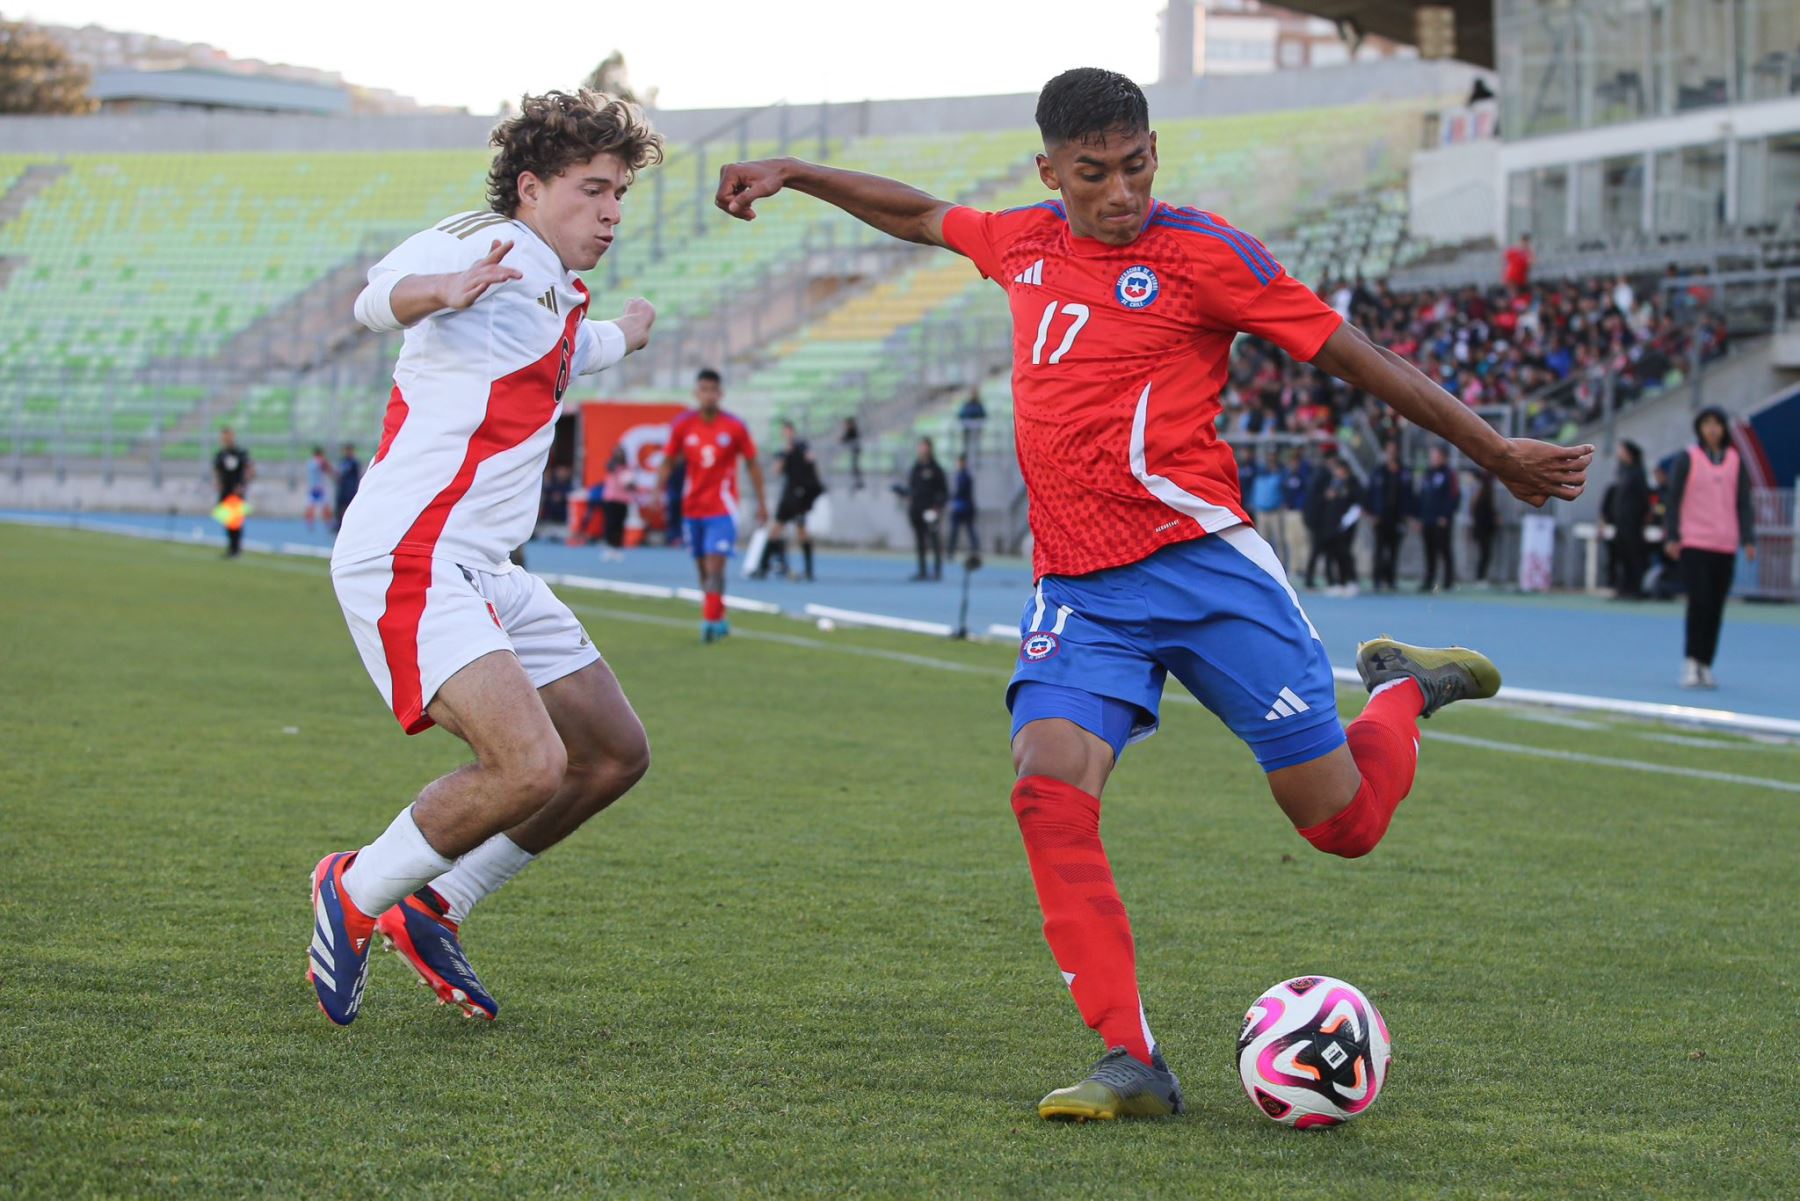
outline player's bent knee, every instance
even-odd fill
[[[568,770],[568,757],[559,739],[540,740],[499,766],[500,773],[507,785],[507,790],[520,808],[528,812],[533,811],[549,800],[561,787]]]
[[[647,774],[651,763],[651,751],[647,737],[640,732],[638,736],[618,757],[615,763],[614,770],[626,790],[633,786]]]
[[[1326,853],[1349,859],[1360,858],[1370,853],[1380,842],[1389,828],[1392,812],[1384,812],[1374,805],[1353,803],[1334,816],[1316,825],[1298,829],[1299,833],[1316,848]]]
[[[648,771],[651,759],[648,741],[640,732],[637,738],[611,748],[607,757],[588,771],[588,790],[601,807],[609,804],[637,784]]]

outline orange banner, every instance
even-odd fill
[[[598,400],[581,406],[584,472],[583,487],[589,487],[605,478],[607,464],[615,448],[623,446],[636,474],[635,484],[642,489],[653,489],[672,420],[687,410],[687,406],[676,404],[637,404]]]

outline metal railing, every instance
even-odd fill
[[[1752,497],[1757,552],[1755,560],[1740,565],[1739,595],[1753,599],[1790,602],[1800,601],[1800,512],[1794,488],[1755,488]]]

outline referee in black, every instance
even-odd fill
[[[220,430],[220,448],[214,456],[212,467],[220,505],[231,496],[245,498],[248,484],[255,477],[255,470],[248,451],[236,444],[234,431],[226,426]],[[226,527],[228,546],[226,557],[240,556],[243,529],[241,522],[236,528]]]
[[[761,560],[753,573],[754,578],[766,578],[773,560],[779,558],[782,576],[792,578],[787,556],[785,527],[792,522],[802,551],[805,581],[814,580],[814,548],[805,524],[807,515],[825,488],[808,444],[799,438],[792,422],[783,421],[784,450],[777,455],[777,468],[782,480],[782,488]]]

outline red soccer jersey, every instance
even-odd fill
[[[1037,576],[1083,574],[1142,560],[1163,546],[1250,521],[1242,506],[1235,457],[1214,430],[1234,337],[1241,331],[1264,337],[1301,362],[1311,360],[1342,320],[1308,288],[1287,276],[1260,242],[1209,213],[1155,202],[1141,235],[1122,248],[1072,234],[1060,200],[991,214],[957,206],[944,216],[944,239],[1008,292],[1014,325],[1014,418],[1018,456],[1028,490]]]
[[[748,429],[740,419],[722,410],[709,422],[695,409],[681,416],[672,425],[670,438],[664,449],[665,457],[681,455],[686,467],[682,512],[684,518],[735,516],[738,506],[738,465],[740,460],[755,461],[756,449]]]

